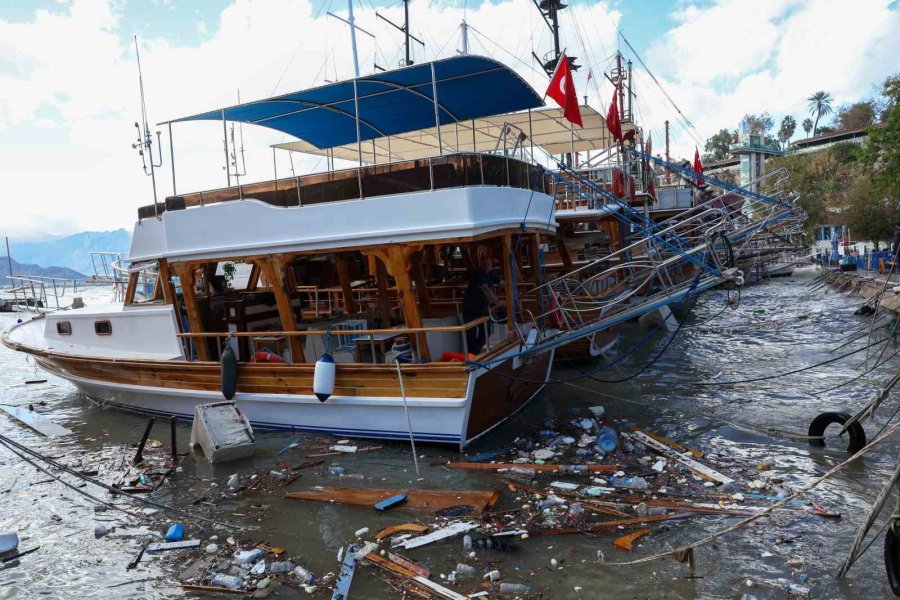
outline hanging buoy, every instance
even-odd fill
[[[891,588],[895,596],[900,596],[900,535],[895,531],[899,524],[895,520],[888,528],[885,535],[884,548],[884,558],[887,577]]]
[[[831,425],[836,423],[842,426],[851,418],[850,414],[837,412],[825,412],[817,416],[811,423],[809,427],[808,435],[819,439],[810,439],[810,445],[824,447],[826,442],[822,438],[826,429]],[[857,421],[848,427],[849,441],[847,451],[854,454],[866,446],[866,436],[865,431],[860,423]]]
[[[221,355],[221,391],[226,400],[230,400],[235,396],[237,379],[237,359],[230,344],[227,343]]]
[[[314,394],[321,402],[325,402],[332,394],[334,390],[336,367],[333,359],[330,354],[326,353],[315,363],[313,387]]]

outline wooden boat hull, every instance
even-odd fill
[[[320,402],[312,392],[313,364],[239,363],[235,401],[255,428],[310,432],[349,437],[408,441],[410,435],[396,365],[338,364],[334,394],[325,402]],[[512,416],[544,388],[553,354],[552,349],[519,360],[517,347],[511,347],[496,357],[501,360],[489,368],[472,369],[461,363],[438,363],[403,365],[402,372],[410,421],[416,441],[464,446]],[[78,390],[96,402],[125,410],[192,420],[196,404],[222,401],[220,365],[214,362],[86,357],[28,347],[6,333],[2,339],[8,347],[31,354],[42,368],[71,382]],[[36,326],[31,321],[20,326]]]
[[[598,332],[590,336],[580,338],[561,347],[557,351],[555,357],[556,362],[576,361],[596,358],[612,350],[618,342],[620,326],[615,326],[609,329]]]

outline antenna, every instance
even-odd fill
[[[235,125],[233,121],[231,125],[230,138],[231,143],[230,162],[231,166],[234,167],[234,174],[238,187],[240,184],[240,177],[246,175],[246,166],[243,139],[242,122],[238,126],[238,138],[240,147],[238,149],[238,144],[235,137]],[[238,89],[237,94],[238,105],[241,103],[240,92]],[[240,169],[237,158],[238,152],[240,155]]]
[[[541,64],[548,76],[552,78],[558,62],[561,55],[559,33],[558,12],[568,7],[559,0],[532,0],[541,14],[553,37],[554,45],[554,50],[546,55],[542,59],[532,52],[533,57]],[[576,57],[568,57],[570,69],[574,72],[581,67],[575,63]]]
[[[410,39],[414,40],[424,48],[426,43],[409,33],[409,28],[410,24],[409,17],[409,0],[403,0],[404,6],[404,27],[399,26],[380,14],[376,12],[376,17],[383,20],[404,34],[405,38],[405,60],[402,66],[409,66],[414,64],[410,57]]]
[[[353,0],[348,0],[348,19],[345,19],[331,12],[327,12],[328,15],[348,25],[350,29],[351,43],[354,67],[354,76],[358,78],[360,75],[357,46],[356,35],[357,30],[369,36],[374,40],[375,35],[355,25],[355,20],[353,12]]]
[[[468,25],[465,19],[463,19],[460,26],[461,50],[457,51],[462,55],[466,55],[469,53],[468,48]]]
[[[137,131],[137,141],[132,144],[132,148],[138,150],[138,154],[141,156],[144,173],[151,177],[153,191],[155,216],[159,218],[157,199],[157,191],[155,177],[155,169],[162,166],[162,156],[157,150],[158,164],[154,162],[152,149],[153,139],[148,122],[138,42],[135,35],[134,40],[139,76],[139,80],[141,103],[141,116],[143,123],[143,133],[138,122],[134,124]],[[156,131],[157,142],[161,147],[160,138],[160,131]]]

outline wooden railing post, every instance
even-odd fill
[[[257,263],[270,285],[275,298],[283,330],[288,332],[297,331],[295,315],[290,297],[286,291],[285,283],[286,279],[285,268],[293,260],[293,256],[283,255],[271,255],[257,259]],[[305,356],[298,336],[289,336],[288,340],[293,363],[305,363]]]
[[[202,333],[204,331],[202,317],[198,304],[195,289],[195,270],[192,265],[185,263],[172,264],[172,269],[179,278],[181,283],[183,297],[186,311],[192,332]],[[198,342],[194,344],[197,354],[199,360],[204,361],[212,360],[209,351],[209,346],[206,340],[201,338]]]

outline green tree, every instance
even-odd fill
[[[704,150],[703,161],[717,161],[726,159],[730,154],[730,145],[737,142],[737,131],[732,132],[724,128],[709,138],[708,138],[704,146]]]
[[[789,141],[795,132],[797,124],[795,118],[789,115],[787,115],[782,119],[778,133],[778,139],[784,147]]]
[[[815,122],[813,126],[813,136],[817,135],[818,131],[818,123],[822,115],[830,115],[833,111],[831,104],[833,100],[829,92],[819,91],[807,99],[811,115],[815,115]]]
[[[884,109],[882,113],[882,121],[880,126],[870,128],[865,150],[864,162],[871,170],[872,182],[876,193],[894,202],[900,201],[900,74],[894,74],[883,83],[882,94]]]
[[[744,131],[750,134],[764,136],[773,128],[774,122],[771,116],[766,112],[759,114],[745,114],[740,123],[739,128]]]
[[[871,100],[866,100],[852,104],[840,107],[835,117],[835,124],[836,130],[841,131],[863,129],[870,127],[875,123],[876,115],[876,109],[875,102]]]
[[[806,118],[802,123],[802,126],[807,136],[808,137],[813,128],[813,122],[810,118]]]
[[[880,241],[890,242],[893,231],[893,225],[897,220],[900,213],[896,202],[891,201],[877,193],[871,179],[867,177],[857,177],[846,192],[846,205],[844,211],[844,220],[856,240],[874,241],[876,250]]]

